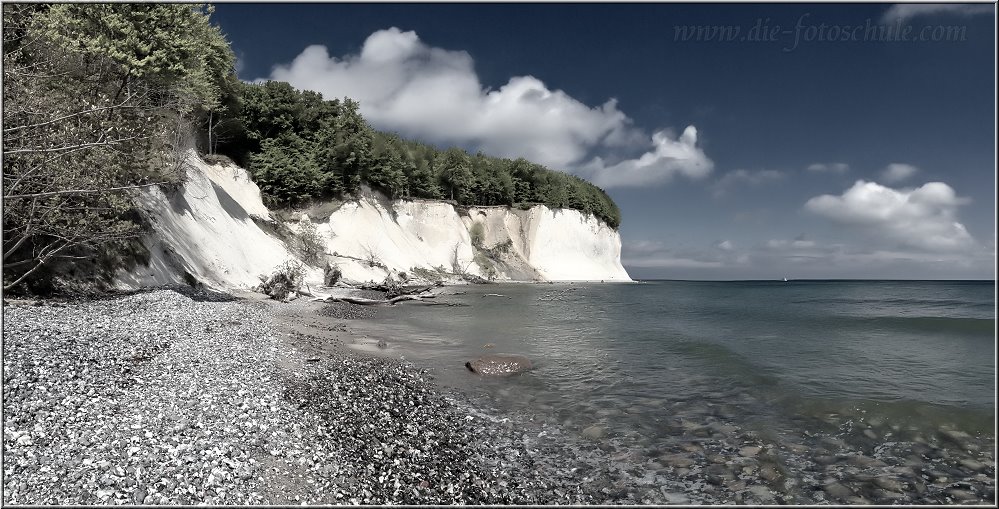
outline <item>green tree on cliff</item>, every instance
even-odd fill
[[[68,4],[46,5],[4,4],[3,9],[3,181],[3,260],[5,289],[10,289],[60,265],[86,264],[109,245],[136,236],[141,228],[126,216],[132,204],[126,191],[137,186],[181,181],[180,153],[193,136],[188,127],[200,113],[219,106],[223,88],[231,84],[233,56],[221,32],[209,24],[210,7],[180,4]]]

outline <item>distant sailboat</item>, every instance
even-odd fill
[[[784,282],[788,282],[788,280],[785,276],[783,279]]]

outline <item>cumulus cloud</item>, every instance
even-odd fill
[[[644,185],[668,181],[677,174],[696,178],[711,171],[712,163],[697,145],[697,129],[688,126],[678,138],[667,131],[659,131],[650,136],[633,126],[630,118],[618,109],[614,98],[592,108],[560,90],[551,90],[539,78],[518,75],[496,90],[484,87],[474,69],[474,59],[466,52],[432,47],[421,41],[415,32],[392,28],[376,31],[366,39],[359,54],[332,56],[324,45],[307,46],[291,63],[274,67],[269,79],[286,81],[297,88],[318,91],[328,98],[347,96],[359,101],[362,114],[376,127],[435,143],[461,145],[500,157],[524,157],[551,167],[589,176],[603,186]],[[643,152],[633,159],[628,159],[632,152]],[[616,160],[608,154],[621,154]]]
[[[762,170],[754,171],[743,169],[738,169],[729,172],[720,178],[713,184],[712,189],[715,196],[718,197],[725,195],[733,186],[744,185],[749,185],[756,186],[783,178],[784,174],[776,170]]]
[[[849,164],[839,162],[837,163],[813,163],[806,168],[807,171],[817,173],[831,173],[842,174],[849,171]]]
[[[923,16],[939,14],[953,14],[967,16],[982,14],[991,14],[994,8],[992,4],[960,4],[956,3],[948,4],[927,4],[896,4],[891,6],[885,13],[882,18],[882,22],[887,23],[892,23],[900,20],[905,21],[918,16]]]
[[[914,189],[895,189],[859,179],[854,185],[839,196],[824,195],[811,198],[804,204],[807,210],[841,224],[859,228],[871,234],[875,238],[885,238],[908,247],[937,252],[966,250],[975,247],[976,243],[964,226],[957,219],[957,208],[969,201],[958,196],[951,187],[941,182],[931,182]]]
[[[666,131],[659,131],[653,134],[650,150],[635,159],[628,159],[612,164],[607,164],[602,157],[597,156],[588,163],[578,167],[575,172],[587,178],[597,185],[606,188],[624,186],[640,186],[668,182],[676,175],[682,175],[694,179],[708,175],[713,170],[713,163],[697,145],[697,129],[693,126],[688,126],[680,136],[675,138]]]
[[[885,182],[894,183],[909,179],[919,171],[918,168],[912,165],[901,163],[891,163],[881,173],[882,178]]]

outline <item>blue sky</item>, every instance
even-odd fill
[[[242,80],[278,79],[331,96],[358,98],[364,114],[375,127],[443,146],[456,145],[500,156],[523,156],[584,177],[606,188],[622,209],[623,262],[634,278],[688,279],[859,278],[995,278],[995,13],[993,5],[796,4],[792,5],[644,4],[612,5],[511,4],[471,5],[217,4],[214,18],[234,44]],[[910,27],[908,41],[865,40],[867,27]],[[686,39],[678,27],[701,28],[702,40]],[[763,31],[774,34],[771,41],[752,40]]]

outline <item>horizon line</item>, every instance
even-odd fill
[[[813,282],[818,281],[832,282],[839,281],[888,281],[911,282],[988,282],[995,283],[996,279],[980,279],[976,278],[960,279],[905,279],[891,278],[889,279],[877,278],[790,278],[786,280],[786,282],[799,281],[809,281]],[[689,282],[785,282],[783,278],[763,279],[684,279],[662,278],[633,278],[634,281],[666,281]]]

